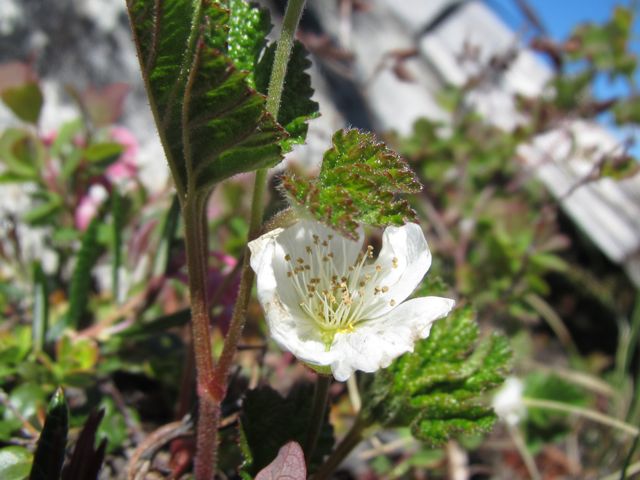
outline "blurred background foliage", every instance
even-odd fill
[[[70,434],[54,441],[84,450],[85,464],[74,463],[75,453],[65,466],[66,478],[89,478],[106,457],[102,478],[117,478],[147,432],[171,421],[179,422],[191,411],[193,383],[185,283],[184,248],[177,204],[168,186],[151,193],[142,185],[136,163],[137,135],[117,125],[127,90],[120,84],[82,91],[68,89],[77,106],[77,118],[46,133],[38,125],[44,98],[37,75],[27,63],[0,65],[0,96],[15,117],[15,125],[0,132],[0,183],[22,188],[29,200],[20,215],[0,210],[0,477],[20,479],[29,473],[38,438],[50,421]],[[618,126],[639,125],[640,99],[636,92],[637,59],[631,52],[633,11],[618,7],[607,22],[580,26],[564,43],[539,38],[531,45],[549,58],[555,69],[547,97],[517,99],[529,121],[511,133],[490,126],[468,106],[478,82],[442,92],[440,100],[452,114],[452,124],[420,119],[409,137],[386,132],[385,141],[407,159],[426,188],[410,200],[428,234],[434,257],[432,271],[416,295],[439,293],[458,297],[460,306],[473,305],[481,330],[470,333],[469,341],[497,342],[485,333],[501,329],[511,337],[514,373],[525,380],[525,395],[593,408],[632,425],[640,425],[640,383],[638,379],[638,335],[640,331],[640,302],[635,288],[570,221],[519,157],[518,147],[569,119],[599,119],[607,115]],[[591,478],[594,472],[615,471],[634,459],[631,439],[607,427],[540,410],[531,410],[521,426],[528,448],[546,477]],[[218,348],[236,296],[238,265],[247,233],[249,178],[240,175],[217,187],[209,206],[211,255],[207,260]],[[226,473],[231,477],[242,450],[237,444],[240,400],[248,387],[256,387],[263,375],[281,392],[290,392],[292,385],[312,377],[288,355],[269,351],[259,306],[252,303],[243,351],[225,406]],[[411,439],[408,430],[435,428],[433,420],[414,415],[401,425],[393,421],[406,404],[398,404],[399,411],[370,413],[372,420],[387,425],[400,448],[388,451],[371,448],[366,472],[386,478],[418,478],[427,468],[435,478],[447,477],[446,456],[456,443],[438,451]],[[500,426],[485,441],[472,430],[459,441],[474,461],[527,476],[521,459],[498,441],[507,437]],[[638,163],[627,147],[621,152],[593,159],[595,167],[583,184],[605,177],[624,179],[638,171]],[[347,387],[335,384],[330,416],[337,432],[344,432],[353,414]],[[389,383],[402,392],[405,385],[388,375],[411,361],[409,355],[375,378],[362,374],[360,384],[383,393]],[[160,470],[179,476],[187,467],[176,452],[188,452],[194,447],[186,440],[159,456]],[[593,97],[593,86],[601,76],[630,84],[629,94],[605,99]],[[565,453],[573,445],[581,445],[580,463]],[[275,180],[270,212],[281,203]],[[186,420],[171,431],[182,437],[190,426]],[[427,340],[417,351],[434,354]],[[439,399],[420,398],[418,405],[431,405]],[[366,411],[384,410],[371,399]],[[69,418],[60,413],[61,403],[69,406]],[[497,61],[484,70],[500,67]]]

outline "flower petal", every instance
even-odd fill
[[[447,315],[453,307],[455,302],[450,299],[439,297],[422,297],[407,301],[395,308],[385,316],[358,325],[353,333],[338,333],[331,348],[336,354],[336,359],[331,365],[332,371],[335,378],[340,381],[345,381],[357,370],[368,372],[373,372],[381,368],[385,368],[397,357],[407,352],[413,351],[414,345],[417,340],[427,338],[429,334],[431,326],[434,321]]]
[[[361,227],[358,231],[359,240],[355,241],[345,238],[330,228],[319,222],[308,220],[301,220],[278,235],[277,241],[288,254],[294,259],[301,258],[306,260],[310,257],[317,262],[321,261],[322,255],[319,250],[325,250],[333,253],[333,262],[339,271],[346,272],[349,266],[355,262],[362,249],[364,233]],[[312,249],[312,254],[308,254],[308,248]]]
[[[374,274],[376,268],[380,269],[382,276],[376,281],[383,290],[380,294],[376,295],[376,300],[366,312],[366,318],[374,318],[384,315],[406,299],[416,288],[428,270],[431,264],[431,254],[424,235],[420,226],[414,223],[408,223],[400,227],[387,227],[383,234],[383,245],[376,261],[369,269],[370,274]]]
[[[295,294],[291,286],[283,283],[282,277],[278,278],[275,270],[282,270],[283,254],[280,246],[276,241],[283,229],[276,229],[249,243],[251,253],[250,264],[256,274],[258,298],[265,312],[265,317],[272,337],[282,348],[289,351],[301,360],[313,365],[329,365],[334,357],[334,352],[327,351],[317,328],[313,321],[303,314],[298,306]],[[291,281],[285,275],[284,279]],[[288,298],[285,302],[283,296]]]

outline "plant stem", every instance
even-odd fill
[[[212,389],[213,385],[211,380],[214,376],[214,371],[211,341],[210,323],[207,293],[206,271],[208,254],[206,229],[202,220],[203,210],[200,199],[196,197],[187,200],[182,208],[185,221],[185,238],[191,308],[192,341],[195,358],[199,404],[199,412],[197,430],[197,451],[195,461],[195,475],[198,480],[211,480],[215,471],[217,439],[217,425],[219,418],[220,403],[217,399],[218,395]]]
[[[509,433],[527,469],[529,476],[532,480],[541,480],[541,476],[534,459],[527,449],[526,443],[518,427],[510,425],[507,425]]]
[[[277,46],[274,58],[274,63],[271,74],[268,90],[268,95],[266,107],[267,111],[277,120],[290,54],[294,43],[295,34],[306,0],[289,0],[286,9],[283,21],[281,34]]]
[[[347,434],[315,475],[311,476],[312,480],[328,480],[334,471],[351,452],[363,439],[363,434],[365,429],[368,425],[366,421],[359,415]]]
[[[197,451],[195,461],[195,476],[197,480],[211,480],[216,470],[218,431],[220,420],[221,403],[226,393],[229,373],[244,326],[254,275],[250,267],[248,250],[244,256],[238,296],[229,329],[217,367],[214,370],[211,346],[210,323],[206,289],[206,260],[208,256],[206,237],[205,209],[206,199],[196,195],[188,195],[183,208],[185,223],[189,277],[189,288],[191,293],[193,340],[196,362],[199,403],[199,413],[197,433]],[[281,36],[278,42],[268,92],[266,110],[277,120],[289,58],[293,44],[295,32],[306,0],[290,0],[286,9]],[[264,212],[264,197],[266,188],[267,170],[262,168],[256,174],[250,221],[249,241],[259,234]],[[191,165],[189,142],[185,140],[185,159],[189,169]],[[196,47],[195,58],[200,51]],[[189,108],[186,99],[184,108]],[[186,124],[182,128],[186,135]],[[190,87],[188,79],[186,90]]]
[[[596,411],[560,402],[550,400],[529,398],[524,397],[523,404],[529,408],[539,408],[558,411],[581,416],[602,424],[618,429],[636,437],[640,432],[638,428],[634,426]]]
[[[332,378],[331,376],[318,374],[315,386],[313,402],[311,412],[311,423],[309,427],[308,433],[304,447],[307,467],[309,466],[323,426],[329,397],[329,390]]]
[[[267,112],[277,120],[289,58],[293,44],[295,32],[306,0],[290,0],[286,8],[281,35],[277,45],[274,60],[274,64],[271,74],[266,105]],[[218,364],[214,381],[223,392],[226,388],[229,373],[245,323],[246,311],[250,298],[254,275],[249,262],[251,253],[247,250],[244,257],[238,295],[229,328]],[[256,238],[259,234],[263,219],[265,203],[264,199],[267,183],[267,169],[261,169],[256,172],[252,202],[249,231],[249,240]]]

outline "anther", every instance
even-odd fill
[[[390,299],[389,305],[393,307],[394,306],[396,305],[396,301],[392,299],[391,301]]]
[[[284,258],[285,258],[285,261],[289,261],[291,260],[291,256],[288,254],[286,254]]]
[[[387,286],[383,286],[381,289],[382,292],[385,293],[389,291],[389,287]]]

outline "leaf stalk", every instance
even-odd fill
[[[352,451],[364,438],[364,431],[369,425],[367,420],[361,414],[356,417],[356,420],[347,434],[332,453],[316,474],[311,477],[312,480],[328,480],[334,472]]]
[[[314,391],[314,395],[311,413],[311,419],[304,449],[306,460],[307,469],[308,468],[319,438],[326,415],[329,397],[329,390],[332,378],[331,376],[318,374]]]
[[[213,363],[208,302],[206,296],[206,260],[208,256],[205,217],[206,196],[197,195],[191,185],[183,209],[185,221],[185,236],[187,247],[187,263],[189,271],[189,288],[191,296],[193,343],[195,353],[199,402],[199,412],[195,466],[195,476],[197,480],[209,480],[213,478],[216,468],[218,439],[217,432],[220,422],[221,403],[226,393],[229,374],[244,326],[254,278],[254,274],[250,266],[248,249],[244,256],[238,296],[221,355],[216,369]],[[278,115],[287,67],[293,44],[295,32],[306,0],[290,0],[286,9],[281,36],[277,45],[266,105],[267,112],[276,120]],[[256,172],[250,220],[249,241],[259,234],[264,212],[264,199],[267,181],[267,169],[261,169]],[[187,111],[183,111],[183,132],[188,135],[186,122]],[[187,167],[191,166],[189,150],[185,152]],[[187,83],[186,94],[190,90]],[[188,98],[183,105],[188,106]]]
[[[247,249],[244,256],[238,296],[235,305],[229,329],[218,364],[214,381],[222,392],[226,390],[229,374],[246,319],[246,312],[250,298],[254,277],[254,273],[250,266],[250,253]],[[287,67],[294,39],[295,32],[305,4],[306,0],[290,0],[286,8],[281,35],[277,45],[272,72],[269,85],[266,107],[268,113],[277,120]],[[249,240],[256,238],[259,234],[263,219],[265,203],[264,199],[267,183],[267,169],[260,169],[256,172],[252,202],[249,231]]]

